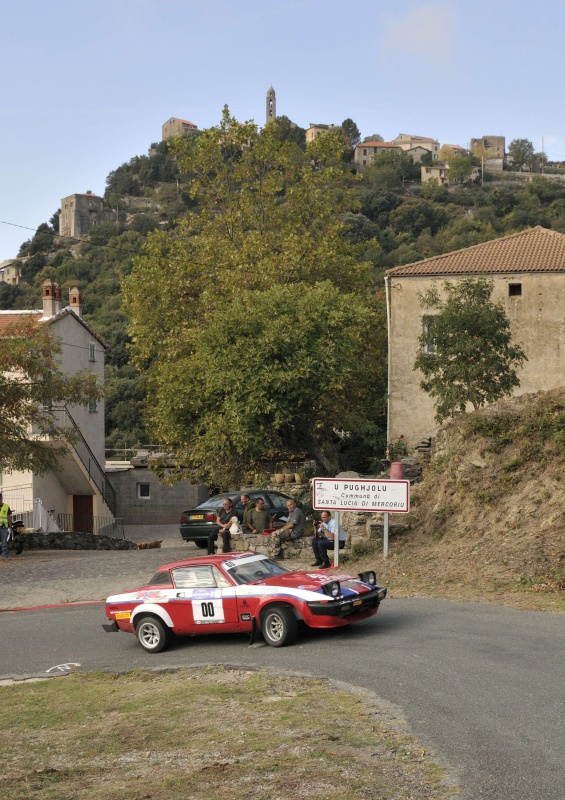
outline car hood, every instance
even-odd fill
[[[256,583],[260,585],[268,585],[286,588],[299,589],[316,592],[321,590],[324,585],[335,581],[339,581],[343,591],[348,590],[358,594],[362,594],[375,588],[362,582],[359,578],[337,570],[309,571],[296,571],[264,579]]]

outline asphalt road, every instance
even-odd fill
[[[365,688],[400,708],[414,735],[449,769],[454,780],[463,787],[462,800],[562,800],[565,796],[565,746],[563,722],[565,718],[565,616],[538,612],[523,612],[487,605],[413,599],[386,599],[375,618],[341,630],[306,632],[289,648],[249,647],[246,636],[210,636],[178,640],[169,651],[152,656],[144,652],[128,634],[105,634],[100,626],[104,618],[102,605],[77,606],[60,609],[0,613],[0,677],[43,675],[59,664],[73,662],[82,670],[128,670],[137,667],[195,666],[216,663],[254,667],[265,667],[329,677]]]

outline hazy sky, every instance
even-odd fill
[[[0,221],[36,228],[56,211],[63,196],[89,189],[103,195],[107,173],[135,155],[146,154],[151,143],[161,139],[161,126],[171,115],[191,120],[201,128],[217,123],[226,102],[237,119],[264,122],[266,91],[272,83],[277,93],[277,111],[306,128],[310,122],[339,123],[351,116],[364,136],[379,132],[387,141],[401,132],[432,136],[442,143],[468,144],[469,138],[502,133],[509,140],[526,137],[540,150],[543,139],[549,159],[565,159],[564,69],[565,65],[565,0],[429,0],[277,0],[2,0],[0,11],[1,110]],[[20,243],[34,233],[0,223],[0,260],[16,255]]]

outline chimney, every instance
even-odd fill
[[[57,307],[56,290],[59,286],[49,279],[43,281],[42,288],[43,316],[47,318],[54,316],[57,312]],[[60,306],[60,300],[59,302],[59,308]]]
[[[53,286],[55,313],[56,314],[61,311],[62,301],[62,291],[60,286],[58,283],[54,283]]]
[[[74,313],[80,318],[82,318],[82,298],[78,288],[74,286],[70,291],[69,295],[70,301],[70,306]]]

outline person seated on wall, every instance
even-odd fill
[[[329,511],[325,510],[321,512],[321,522],[316,530],[316,534],[312,539],[312,547],[316,560],[311,566],[325,568],[329,568],[331,564],[328,555],[328,550],[335,550],[336,521],[332,517]],[[339,549],[344,549],[346,538],[341,523],[338,532]]]
[[[273,532],[272,537],[272,542],[275,551],[274,558],[282,558],[282,541],[293,540],[299,539],[303,536],[305,527],[305,516],[301,509],[297,507],[296,503],[293,499],[289,499],[286,504],[289,513],[286,524],[281,528]]]
[[[246,521],[251,533],[254,534],[262,534],[265,530],[269,530],[272,526],[272,519],[270,514],[265,508],[265,503],[263,497],[257,497],[255,501],[255,506],[248,512]]]
[[[214,554],[215,550],[215,544],[219,534],[222,536],[223,553],[230,553],[230,529],[232,517],[236,514],[231,498],[225,498],[223,502],[222,507],[216,516],[216,521],[219,527],[218,531],[210,534],[208,537],[208,554]]]

